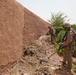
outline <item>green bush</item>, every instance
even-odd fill
[[[57,45],[56,46],[56,50],[58,50],[58,53],[61,57],[63,54],[63,49],[60,48],[60,44],[65,34],[65,31],[63,30],[61,30],[56,37],[56,41]]]
[[[63,49],[60,48],[60,43],[59,42],[56,46],[56,49],[59,56],[62,56],[63,54]]]
[[[75,57],[76,57],[76,43],[75,41],[73,45],[74,45],[72,52],[72,56]]]
[[[76,66],[75,67],[74,65],[73,70],[76,74]]]
[[[74,62],[73,63],[73,70],[76,74],[76,61]]]
[[[61,25],[59,26],[52,26],[54,27],[56,31],[56,35],[58,35],[59,32],[63,30],[63,26]]]
[[[73,28],[76,32],[76,24],[74,24],[70,26]]]
[[[48,20],[49,23],[55,26],[59,26],[65,23],[67,16],[63,15],[65,14],[61,12],[57,12],[59,13],[54,14],[56,13],[51,13],[51,19]]]
[[[61,30],[58,34],[56,38],[56,43],[59,43],[63,41],[63,38],[66,32],[63,30]]]
[[[74,57],[76,57],[76,42],[74,42],[74,44],[72,45],[74,45],[72,53],[73,58]],[[76,24],[74,24],[70,26],[73,28],[76,32]]]
[[[74,61],[73,64],[76,65],[76,61]]]

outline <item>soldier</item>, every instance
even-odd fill
[[[52,44],[56,45],[55,44],[55,35],[56,31],[55,30],[52,26],[48,26],[49,31],[45,34],[47,35],[51,35],[51,40]]]
[[[67,33],[65,36],[63,41],[60,45],[63,49],[64,47],[63,56],[63,60],[62,64],[63,66],[67,65],[67,67],[70,71],[72,67],[72,50],[73,44],[72,46],[73,40],[73,32],[69,24],[67,23],[66,22],[63,26],[64,30],[65,29]]]

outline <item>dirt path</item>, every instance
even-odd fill
[[[44,57],[48,56],[54,52],[55,52],[55,48],[54,45],[53,45],[49,43],[48,44],[48,40],[41,38],[39,40],[35,41],[32,45],[28,46],[25,50],[24,57],[22,57],[16,65],[11,69],[10,69],[9,73],[3,74],[6,75],[76,75],[74,74],[73,73],[68,71],[69,70],[64,67],[61,67],[61,63],[62,59],[60,56],[59,57],[57,53],[52,56],[48,61],[40,63],[39,57],[40,59],[40,57]]]

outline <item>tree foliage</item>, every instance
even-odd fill
[[[62,25],[69,20],[67,20],[67,15],[66,17],[63,13],[59,12],[55,14],[53,13],[51,13],[51,19],[50,19],[47,21],[51,24],[49,25],[53,25],[53,27],[54,27],[56,31],[56,36],[62,29],[63,31],[63,26]]]
[[[74,46],[72,52],[72,56],[75,57],[76,57],[76,42],[73,43]],[[70,26],[73,28],[76,32],[76,24],[74,24]]]
[[[58,26],[64,24],[66,20],[67,16],[66,17],[63,13],[59,12],[55,14],[53,13],[51,13],[51,19],[48,20],[49,23],[55,26]]]
[[[76,24],[72,24],[71,26],[76,32]]]

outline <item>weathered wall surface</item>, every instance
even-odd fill
[[[23,41],[24,47],[25,47],[31,43],[35,40],[37,40],[40,36],[45,34],[47,32],[48,28],[47,26],[49,25],[43,20],[33,13],[29,11],[29,10],[25,8],[24,11],[24,24],[23,37]]]
[[[22,55],[22,47],[26,47],[25,48],[35,40],[36,40],[42,35],[46,33],[48,29],[47,26],[48,26],[47,23],[37,16],[24,7],[14,0],[0,0],[0,66],[2,65],[6,65],[10,62],[13,62],[18,60]]]
[[[14,0],[0,0],[0,65],[5,65],[9,63],[7,62],[11,62],[16,61],[22,56],[22,42],[23,44],[22,37],[23,39],[22,34],[23,33],[22,30],[24,23],[24,7],[22,6]]]

